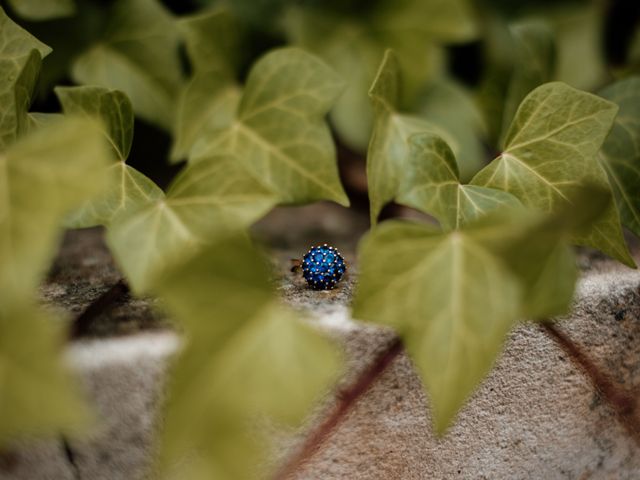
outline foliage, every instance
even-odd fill
[[[572,244],[591,246],[629,266],[635,266],[623,236],[622,224],[640,236],[639,155],[640,80],[627,74],[637,68],[637,48],[631,43],[620,80],[605,82],[603,58],[597,54],[599,6],[555,9],[536,18],[504,19],[500,2],[486,2],[481,12],[465,0],[292,1],[222,2],[180,17],[158,0],[112,1],[8,0],[8,11],[46,42],[34,38],[0,10],[0,333],[0,419],[0,446],[22,435],[75,431],[90,418],[58,360],[62,332],[37,304],[39,286],[56,251],[63,227],[104,226],[109,247],[135,294],[155,295],[184,334],[183,347],[172,368],[161,443],[160,478],[247,478],[265,446],[248,426],[264,420],[296,426],[340,372],[340,358],[331,342],[277,298],[268,261],[251,239],[250,226],[277,205],[295,205],[324,200],[350,205],[338,173],[335,140],[365,157],[372,229],[359,245],[359,275],[353,310],[358,319],[391,326],[398,332],[427,389],[436,432],[442,434],[494,363],[510,330],[522,319],[543,320],[568,312],[578,274]],[[164,191],[152,179],[153,173],[132,167],[139,123],[151,123],[171,135],[170,162],[187,162]],[[432,216],[437,223],[378,220],[383,207],[393,201]],[[54,82],[81,84],[53,88],[63,112],[29,112],[37,91],[49,103]],[[456,67],[456,51],[444,45],[461,43],[479,53],[477,71],[467,62],[462,75]],[[576,88],[594,89],[600,83],[609,83],[597,96]],[[589,59],[582,73],[571,61]]]

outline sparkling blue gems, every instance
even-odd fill
[[[303,275],[309,286],[314,289],[321,290],[333,289],[340,280],[346,270],[346,265],[343,258],[335,248],[325,245],[312,247],[303,257],[302,266]]]

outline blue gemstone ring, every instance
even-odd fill
[[[336,248],[324,244],[321,246],[313,246],[304,256],[301,265],[304,277],[310,288],[318,290],[324,290],[333,289],[343,276],[346,270],[346,263]]]

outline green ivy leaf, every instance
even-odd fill
[[[76,12],[74,0],[9,0],[11,7],[20,17],[34,21],[50,20],[73,15]]]
[[[157,0],[118,0],[111,9],[106,34],[103,40],[92,47],[76,59],[72,67],[72,76],[76,82],[83,84],[99,85],[112,89],[123,91],[130,98],[136,113],[146,120],[168,130],[173,124],[175,96],[181,83],[181,67],[178,55],[179,37],[175,20]]]
[[[180,21],[181,31],[186,43],[187,53],[191,62],[194,74],[182,90],[178,102],[175,129],[175,136],[171,154],[172,161],[180,160],[187,157],[196,141],[207,133],[230,126],[233,122],[242,92],[236,80],[239,52],[241,48],[241,29],[234,17],[227,10],[221,9],[184,19]]]
[[[354,304],[354,317],[393,326],[403,338],[408,352],[415,363],[430,397],[435,427],[438,433],[443,433],[463,403],[489,370],[500,350],[507,333],[519,316],[522,290],[518,280],[499,259],[470,233],[459,231],[444,234],[427,226],[390,221],[382,225],[366,237],[360,248],[360,276]]]
[[[328,341],[278,301],[268,280],[267,261],[252,248],[246,238],[233,236],[220,239],[186,262],[171,270],[159,280],[154,289],[177,320],[185,327],[187,339],[185,348],[174,369],[163,433],[163,462],[168,465],[191,453],[194,447],[202,453],[206,463],[201,465],[212,479],[216,473],[224,478],[243,478],[252,462],[247,462],[246,453],[255,449],[245,432],[250,420],[263,416],[294,424],[298,422],[338,374],[338,356]]]
[[[61,433],[74,433],[90,421],[89,412],[80,398],[69,377],[62,367],[60,348],[63,342],[62,331],[56,327],[56,321],[29,304],[17,302],[3,291],[0,310],[0,370],[2,374],[0,381],[0,447],[8,445],[10,441],[20,437],[47,436],[57,436]]]
[[[335,158],[335,150],[329,129],[323,118],[342,89],[342,83],[332,70],[315,57],[296,48],[285,48],[270,52],[260,59],[251,70],[234,120],[230,127],[209,133],[195,145],[190,160],[194,162],[211,161],[209,157],[225,152],[235,155],[248,174],[252,175],[264,182],[267,187],[277,193],[282,203],[300,203],[326,199],[347,206],[349,202],[340,183]]]
[[[356,16],[331,14],[312,8],[296,8],[289,12],[285,26],[291,41],[318,54],[337,70],[347,81],[347,89],[339,99],[331,114],[331,118],[342,140],[353,149],[362,150],[366,147],[373,124],[373,113],[365,93],[375,75],[385,49],[391,48],[397,52],[403,75],[403,102],[412,103],[417,92],[439,67],[439,50],[433,44],[468,40],[476,34],[475,24],[469,4],[464,0],[447,1],[435,0],[408,0],[399,2],[390,0],[384,0],[363,11],[358,8]]]
[[[410,152],[407,170],[401,193],[398,197],[398,202],[412,207],[434,216],[445,230],[457,229],[490,213],[495,210],[503,208],[522,208],[522,204],[515,196],[500,190],[472,185],[464,185],[460,183],[458,167],[455,157],[449,146],[439,137],[429,132],[410,136]]]
[[[539,87],[529,94],[522,103],[506,137],[503,153],[475,176],[471,184],[505,190],[518,197],[524,205],[548,212],[553,212],[566,207],[573,191],[587,184],[592,184],[607,191],[611,190],[606,174],[598,162],[597,153],[610,129],[617,111],[616,105],[593,95],[575,89],[559,82],[553,82]],[[594,247],[630,266],[635,266],[624,241],[616,207],[611,203],[606,214],[596,221],[588,233],[574,236],[575,243]]]
[[[248,226],[269,211],[277,202],[276,196],[247,174],[239,165],[238,159],[232,156],[219,157],[189,166],[181,172],[171,185],[166,196],[135,210],[125,211],[114,219],[108,233],[108,242],[120,266],[126,274],[133,289],[138,292],[145,292],[154,278],[170,264],[193,252],[193,248],[200,248],[222,233]]]
[[[72,209],[99,193],[104,186],[105,170],[108,160],[108,151],[101,132],[95,124],[84,119],[70,117],[55,122],[24,137],[0,155],[0,220],[0,291],[9,291],[18,296],[34,292],[56,249],[62,218]]]
[[[520,103],[530,91],[553,78],[556,60],[555,35],[547,23],[540,21],[527,21],[508,25],[498,18],[490,18],[487,23],[486,46],[487,66],[480,90],[479,102],[485,114],[491,144],[498,144],[507,132]]]
[[[640,77],[635,76],[619,81],[601,91],[601,96],[617,104],[620,108],[612,129],[605,141],[600,152],[600,160],[608,174],[620,213],[622,223],[640,237]]]
[[[450,78],[443,78],[432,82],[419,96],[416,102],[416,109],[417,115],[446,132],[451,141],[450,145],[454,149],[459,167],[461,180],[466,183],[485,165],[486,149],[480,138],[486,138],[486,123],[476,101],[469,90]]]
[[[104,128],[103,132],[111,146],[114,161],[109,170],[109,188],[102,197],[94,199],[73,215],[69,222],[75,228],[86,227],[100,224],[108,225],[114,217],[122,211],[136,209],[140,206],[163,197],[161,189],[145,176],[125,163],[130,151],[133,139],[134,117],[131,104],[126,95],[121,92],[100,87],[84,86],[86,87],[56,87],[55,92],[59,99],[65,114],[87,116],[99,120]]]
[[[37,78],[40,67],[41,58],[50,53],[51,49],[24,30],[12,21],[0,7],[0,30],[2,34],[0,38],[0,150],[6,149],[20,134],[28,129],[28,122],[27,114],[31,101],[31,97]]]

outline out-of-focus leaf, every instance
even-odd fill
[[[241,50],[240,27],[232,15],[226,10],[216,10],[184,19],[180,22],[181,30],[186,42],[188,55],[195,73],[182,89],[178,102],[174,131],[175,136],[171,154],[172,161],[179,160],[188,156],[192,147],[199,137],[210,131],[214,131],[229,126],[232,122],[239,103],[241,92],[236,80],[237,65]]]
[[[75,60],[71,74],[78,83],[102,86],[123,91],[130,98],[136,113],[146,120],[166,129],[170,129],[173,123],[175,97],[181,82],[181,67],[178,55],[179,36],[176,21],[157,0],[117,0],[109,12],[109,21],[104,39]]]
[[[27,115],[27,127],[26,129],[27,133],[32,132],[38,129],[51,124],[58,121],[62,118],[62,114],[56,113],[43,113],[33,112],[28,114]]]
[[[109,187],[103,196],[95,199],[85,205],[68,220],[68,224],[77,228],[101,224],[108,225],[114,217],[123,211],[136,209],[163,196],[161,189],[145,176],[125,163],[130,151],[133,138],[134,117],[130,101],[122,92],[101,87],[86,86],[82,87],[58,87],[55,91],[66,114],[87,116],[99,120],[103,126],[105,136],[112,148],[112,155],[114,162],[108,171]]]
[[[443,433],[462,405],[489,370],[500,350],[506,334],[519,317],[522,292],[518,280],[502,261],[470,234],[458,230],[444,235],[424,225],[386,222],[366,237],[360,248],[360,275],[354,305],[354,317],[393,326],[403,339],[407,350],[417,367],[429,395],[436,432]]]
[[[230,237],[219,240],[183,264],[171,270],[153,287],[176,319],[185,327],[187,339],[185,348],[174,369],[163,433],[163,462],[169,466],[195,451],[203,456],[199,467],[211,478],[244,478],[254,462],[247,462],[246,455],[258,446],[250,441],[246,430],[251,419],[262,416],[297,424],[338,373],[338,358],[334,349],[327,341],[276,299],[268,280],[267,261],[252,248],[244,237]]]
[[[27,114],[31,101],[31,97],[38,74],[42,57],[46,55],[52,50],[12,21],[0,7],[0,72],[0,150],[6,149],[10,144],[14,142],[21,132],[28,130],[28,122]]]
[[[529,94],[521,104],[505,140],[503,153],[474,177],[471,184],[504,190],[518,197],[524,205],[547,212],[553,212],[566,207],[570,202],[571,193],[589,183],[610,192],[611,188],[605,172],[597,160],[597,153],[610,129],[617,111],[616,105],[593,95],[575,89],[558,81],[540,86]],[[573,239],[576,243],[594,247],[630,266],[636,265],[629,253],[623,237],[616,205],[611,204],[606,214],[596,221],[588,233],[577,235]]]
[[[600,152],[600,160],[608,174],[620,213],[622,223],[640,237],[640,77],[636,76],[621,80],[599,92],[601,96],[615,103],[620,107],[611,131],[606,139]]]
[[[0,397],[0,447],[6,446],[18,437],[49,436],[56,438],[61,434],[77,433],[78,429],[87,425],[90,418],[88,410],[77,394],[69,377],[63,369],[60,355],[63,338],[54,320],[28,303],[16,302],[16,299],[6,295],[7,291],[1,291],[0,296]]]
[[[418,115],[443,130],[452,141],[452,147],[455,152],[460,172],[460,179],[464,182],[469,181],[485,163],[485,148],[480,139],[486,136],[486,125],[482,113],[470,93],[452,79],[444,78],[432,82],[426,90],[419,95],[416,111]]]
[[[324,117],[342,89],[342,83],[333,71],[317,58],[297,48],[283,48],[268,53],[255,64],[250,73],[233,122],[228,128],[210,132],[194,145],[190,162],[211,162],[210,157],[226,152],[236,156],[247,175],[252,175],[277,194],[281,203],[300,203],[326,199],[348,206],[348,200],[339,179],[335,157],[335,148]]]
[[[497,209],[514,208],[522,208],[522,204],[515,196],[500,190],[472,185],[464,185],[460,183],[458,168],[454,154],[446,143],[439,136],[429,133],[417,133],[410,137],[410,153],[407,166],[407,173],[397,202],[416,208],[437,218],[444,229],[457,229],[486,215]]]
[[[497,145],[505,135],[521,102],[530,91],[553,78],[556,56],[554,33],[546,22],[538,21],[528,21],[507,25],[497,18],[491,18],[487,25],[486,52],[487,66],[480,90],[479,102],[485,114],[490,143]]]
[[[506,93],[501,132],[505,135],[511,123],[522,100],[535,88],[551,80],[554,74],[556,59],[555,37],[553,32],[547,23],[536,21],[517,23],[509,27],[513,40],[515,64]]]
[[[108,150],[102,134],[93,121],[69,117],[39,129],[20,140],[0,155],[0,243],[0,291],[12,292],[17,296],[34,291],[54,254],[61,231],[60,225],[64,215],[101,191],[104,186],[106,166],[108,162]]]
[[[145,292],[154,278],[170,264],[193,253],[193,249],[200,248],[221,234],[248,226],[269,211],[277,203],[277,198],[259,182],[248,175],[239,165],[238,159],[232,156],[216,158],[190,166],[179,174],[170,187],[165,198],[161,198],[138,209],[126,211],[115,218],[108,233],[108,242],[120,266],[125,273],[133,289],[138,292]]]
[[[11,7],[19,16],[29,20],[38,21],[70,16],[75,13],[75,4],[74,0],[9,0]]]
[[[312,8],[291,10],[285,23],[287,32],[292,41],[318,54],[337,70],[347,80],[347,88],[331,113],[331,119],[344,142],[352,148],[362,150],[366,147],[373,124],[373,113],[365,93],[373,79],[385,49],[391,48],[397,53],[402,72],[403,103],[412,104],[416,94],[440,66],[439,50],[434,44],[467,40],[475,36],[475,23],[467,1],[417,0],[396,1],[384,0],[365,10],[359,9],[356,15],[333,14]]]
[[[556,33],[558,49],[556,79],[583,90],[592,90],[602,84],[607,77],[607,69],[603,52],[603,32],[604,4],[597,2],[587,2],[577,5],[573,8],[559,9],[556,14],[550,16],[549,18]]]

